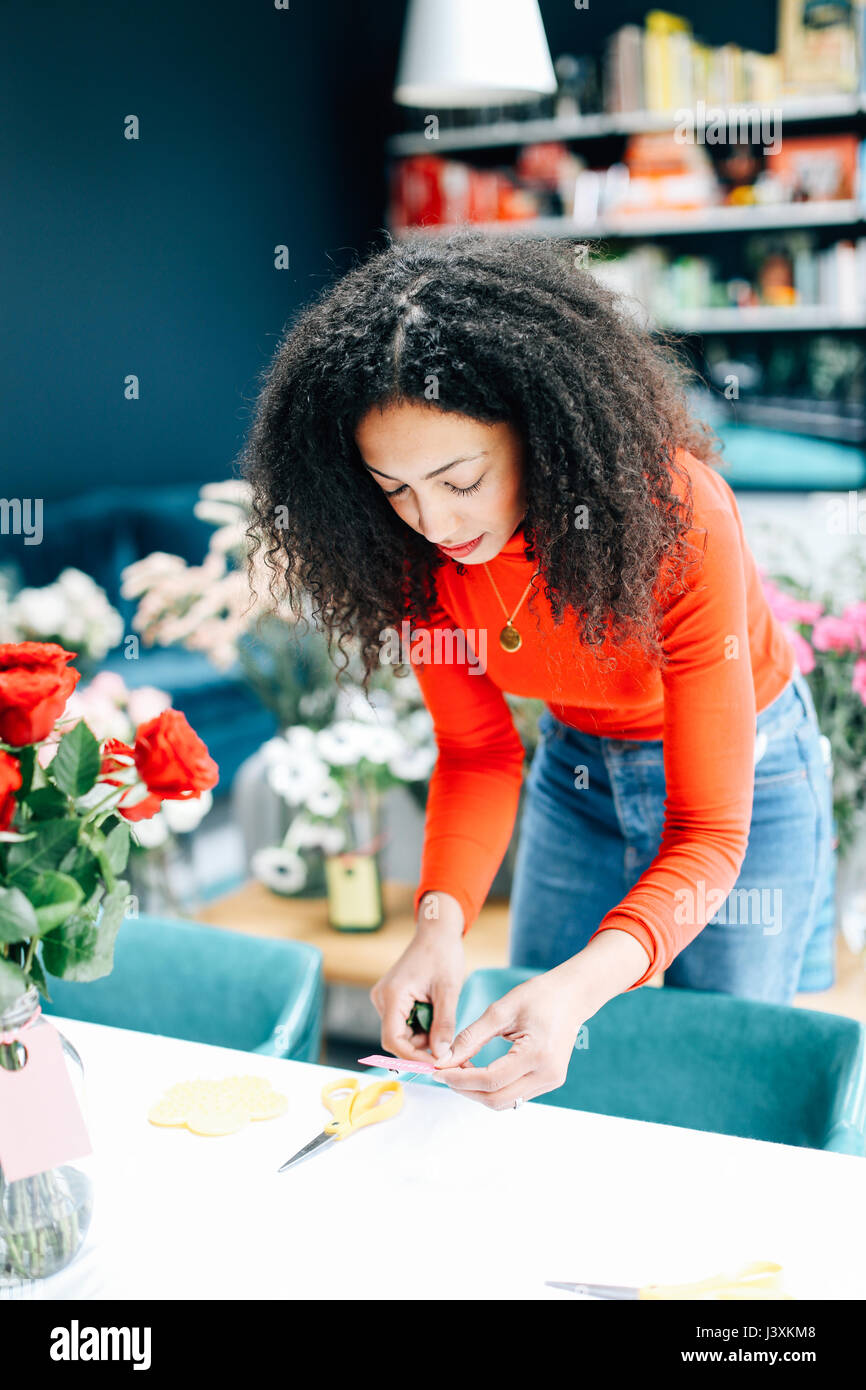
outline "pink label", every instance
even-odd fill
[[[434,1064],[420,1061],[414,1062],[389,1056],[377,1055],[373,1055],[358,1059],[359,1064],[379,1067],[403,1073],[433,1075],[438,1072]]]
[[[24,1030],[17,1037],[28,1053],[23,1069],[11,1071],[0,1065],[0,1161],[6,1181],[11,1182],[40,1173],[68,1161],[92,1153],[92,1145],[64,1059],[60,1035],[53,1026],[44,1022],[38,1026]]]

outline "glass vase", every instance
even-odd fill
[[[86,1239],[92,1214],[93,1188],[90,1158],[84,1157],[18,1180],[7,1181],[0,1164],[0,1289],[7,1289],[51,1276],[72,1262]],[[14,1071],[26,1064],[25,1050],[28,1036],[39,1027],[55,1025],[41,1013],[27,1029],[22,1027],[38,1008],[40,996],[33,985],[14,1004],[0,1011],[0,1035],[20,1029],[17,1040],[0,1043],[0,1065]],[[86,1124],[83,1064],[76,1050],[61,1032],[62,1054]]]

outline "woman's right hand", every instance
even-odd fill
[[[463,912],[456,900],[446,893],[427,893],[420,903],[414,938],[398,960],[370,991],[370,998],[382,1021],[381,1044],[389,1053],[407,1060],[430,1062],[428,1047],[438,1061],[449,1054],[456,1029],[456,1008],[465,973],[465,958],[463,944]],[[433,1019],[429,1034],[413,1033],[406,1021],[416,1001],[432,1003]]]

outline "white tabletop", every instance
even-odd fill
[[[866,1299],[866,1164],[859,1158],[533,1104],[497,1113],[442,1088],[407,1085],[404,1108],[396,1118],[363,1130],[282,1174],[276,1168],[318,1132],[328,1117],[319,1099],[322,1085],[342,1071],[54,1017],[53,1021],[78,1049],[84,1064],[95,1195],[94,1216],[85,1246],[68,1269],[11,1296],[49,1299],[572,1298],[576,1295],[545,1288],[545,1279],[624,1284],[687,1282],[761,1258],[784,1265],[787,1291],[800,1298]],[[264,1075],[289,1098],[288,1113],[218,1139],[149,1124],[145,1112],[168,1086],[180,1080],[240,1074]]]

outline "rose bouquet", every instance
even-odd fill
[[[192,799],[215,785],[219,770],[180,711],[167,709],[137,725],[132,743],[113,737],[100,741],[81,717],[63,732],[61,721],[81,674],[69,665],[76,655],[56,643],[0,644],[0,1065],[13,1071],[23,1064],[18,1034],[37,1021],[39,994],[50,1001],[47,976],[89,982],[111,973],[116,936],[127,909],[129,884],[123,876],[130,849],[130,825],[154,816],[165,802]],[[70,1186],[72,1169],[59,1168],[7,1183],[0,1168],[0,1282],[43,1276],[68,1263],[81,1243],[85,1197],[75,1197]]]

